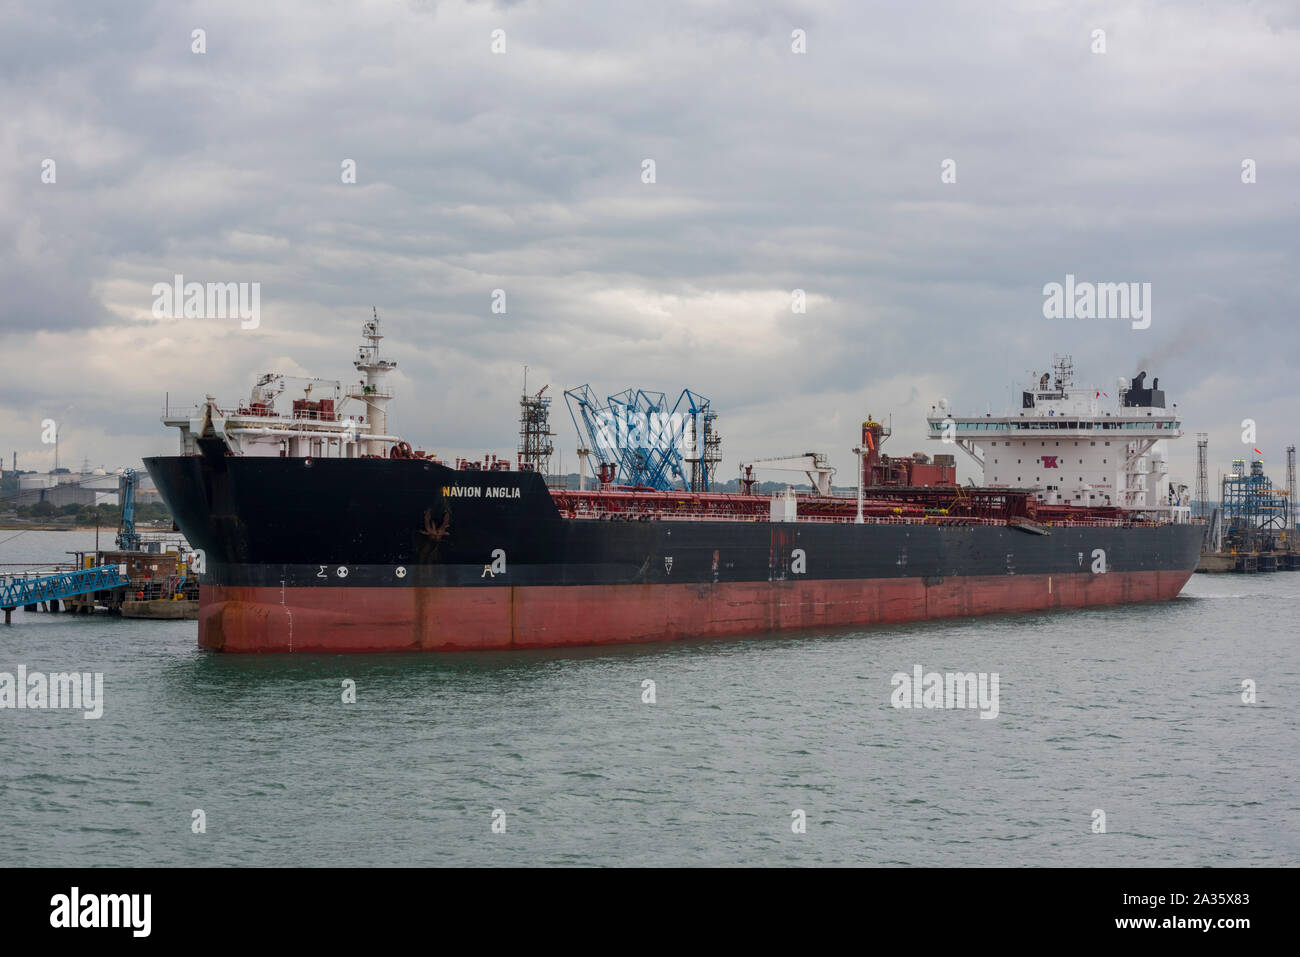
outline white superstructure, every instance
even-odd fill
[[[1035,374],[1021,393],[1021,410],[1003,415],[954,416],[941,401],[928,415],[929,439],[958,444],[982,468],[984,487],[1031,489],[1042,504],[1121,508],[1162,513],[1161,518],[1187,521],[1186,487],[1169,482],[1165,443],[1182,435],[1176,404],[1168,408],[1157,378],[1147,387],[1143,371],[1131,383],[1121,378],[1114,398],[1099,388],[1075,388],[1070,356],[1057,356],[1051,373]]]
[[[220,405],[212,395],[185,415],[163,414],[164,424],[180,429],[180,454],[197,454],[199,438],[221,438],[234,455],[316,458],[335,457],[355,458],[364,455],[386,456],[400,437],[386,434],[386,406],[393,396],[383,380],[397,364],[379,357],[379,320],[377,314],[362,324],[362,335],[366,342],[359,346],[355,366],[367,376],[344,391],[339,381],[272,373],[263,374],[254,386],[248,401],[232,408]],[[286,399],[285,392],[301,396]]]

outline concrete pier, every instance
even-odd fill
[[[1203,553],[1196,571],[1200,573],[1220,574],[1228,573],[1250,574],[1292,570],[1300,570],[1300,553],[1294,552],[1236,552]]]

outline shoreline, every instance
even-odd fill
[[[11,531],[87,531],[92,532],[96,530],[95,526],[77,526],[46,524],[14,525],[0,524],[0,532]],[[112,534],[116,534],[116,528],[108,529]],[[105,530],[105,526],[100,526],[100,531],[102,535]]]
[[[0,532],[39,531],[96,532],[96,526],[77,526],[54,524],[9,525],[0,522]],[[172,532],[169,528],[165,529],[146,526],[138,526],[137,531],[141,533],[159,533],[181,535],[180,532]],[[101,535],[115,536],[117,532],[117,526],[98,526]]]

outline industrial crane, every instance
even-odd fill
[[[341,381],[307,376],[299,376],[282,373],[266,373],[259,378],[254,387],[253,400],[273,407],[275,398],[284,393],[289,382],[307,383],[303,394],[309,399],[314,386],[319,383],[332,388],[335,401],[340,401],[341,389]]]
[[[138,470],[128,468],[122,472],[119,482],[121,513],[120,522],[116,542],[120,549],[128,551],[140,550],[142,538],[136,530],[134,519],[135,495],[138,484]]]
[[[752,490],[755,480],[752,473],[756,467],[763,470],[804,472],[819,495],[831,495],[831,481],[836,471],[829,463],[828,457],[825,453],[809,452],[801,455],[753,460],[740,463],[741,483],[745,489]]]

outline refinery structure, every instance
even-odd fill
[[[86,463],[80,469],[56,468],[47,472],[17,472],[15,455],[15,466],[11,471],[17,476],[17,490],[11,501],[15,506],[31,506],[45,501],[56,507],[73,505],[82,506],[119,506],[122,502],[122,486],[126,469],[107,470],[102,467],[92,468]],[[142,505],[162,501],[149,476],[145,475],[138,480],[135,490],[135,502]]]
[[[1233,460],[1230,472],[1219,479],[1218,504],[1208,501],[1207,448],[1209,439],[1202,434],[1198,438],[1198,506],[1207,523],[1206,554],[1201,562],[1203,571],[1266,572],[1280,570],[1300,570],[1300,537],[1297,533],[1297,501],[1296,448],[1293,444],[1286,449],[1286,486],[1277,488],[1266,473],[1263,458]]]

